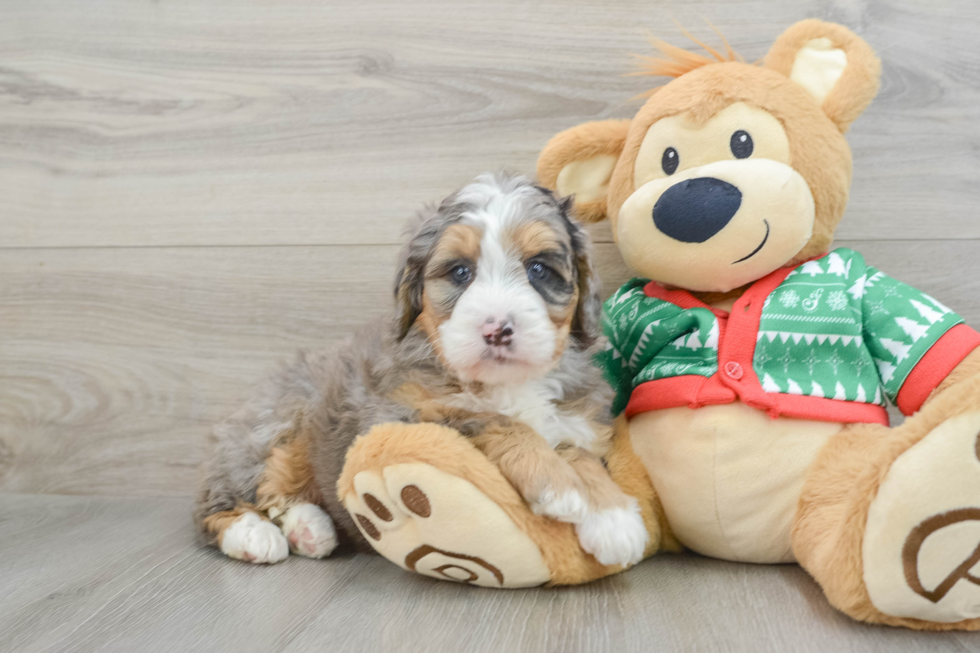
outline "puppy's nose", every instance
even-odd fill
[[[484,324],[482,332],[485,343],[492,346],[507,346],[511,344],[514,331],[513,326],[510,321],[497,322],[496,320],[490,319]]]
[[[658,229],[666,235],[676,240],[687,243],[703,243],[723,229],[731,220],[739,209],[742,196],[737,187],[719,179],[707,177],[699,177],[679,182],[666,190],[657,201],[652,212],[653,221]]]

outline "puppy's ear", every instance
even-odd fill
[[[765,58],[764,65],[786,76],[801,86],[816,99],[825,114],[844,132],[867,107],[876,95],[880,84],[881,65],[873,50],[865,41],[843,26],[814,19],[809,19],[796,23],[779,36]]]
[[[607,120],[585,123],[559,133],[549,141],[539,156],[537,166],[537,175],[542,185],[556,192],[561,196],[575,195],[576,215],[584,222],[597,222],[606,219],[608,184],[624,146],[631,120]]]
[[[589,234],[571,217],[573,198],[567,197],[559,200],[559,206],[566,221],[566,226],[571,237],[578,288],[578,302],[571,329],[571,335],[585,347],[591,346],[600,335],[601,289],[601,282],[593,261],[592,243]]]
[[[423,309],[423,297],[425,270],[432,249],[438,240],[441,230],[440,225],[442,221],[438,209],[432,206],[424,208],[406,229],[409,240],[400,252],[394,290],[396,305],[396,326],[399,339],[405,338]]]
[[[398,339],[403,339],[407,334],[422,311],[422,288],[421,275],[416,267],[406,264],[399,268],[396,278],[395,295],[397,311],[396,315]]]

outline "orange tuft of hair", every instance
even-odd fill
[[[735,52],[722,34],[715,28],[711,26],[721,39],[724,46],[725,52],[721,52],[698,39],[685,29],[678,25],[682,34],[702,48],[709,56],[677,47],[657,38],[650,37],[649,41],[661,53],[660,57],[633,55],[640,63],[643,70],[627,74],[633,76],[644,75],[670,77],[676,78],[706,65],[722,62],[745,61],[742,57]]]

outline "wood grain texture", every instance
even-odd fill
[[[853,200],[840,237],[855,239],[980,237],[980,223],[975,220],[980,79],[980,50],[975,45],[980,5],[972,0],[936,1],[721,0],[526,3],[522,0],[413,2],[410,6],[371,1],[228,2],[99,0],[85,3],[5,0],[0,6],[0,243],[7,247],[103,245],[356,244],[396,243],[400,222],[425,201],[436,200],[481,171],[502,167],[531,171],[538,151],[553,134],[586,120],[631,116],[640,105],[630,99],[660,81],[620,76],[631,69],[629,53],[648,53],[644,32],[682,42],[673,18],[716,42],[701,18],[712,20],[750,62],[760,58],[780,31],[801,18],[818,17],[844,22],[862,34],[885,59],[881,95],[850,133],[856,162]]]
[[[280,360],[288,360],[297,349],[330,347],[365,323],[389,315],[396,246],[321,246],[317,247],[16,249],[0,254],[0,362],[0,487],[7,491],[152,496],[191,496],[203,438],[210,425],[231,411],[245,391]],[[980,261],[972,241],[841,242],[842,246],[860,246],[867,259],[885,271],[941,299],[974,324],[980,324]],[[607,296],[630,276],[612,244],[599,244],[596,252]]]
[[[857,624],[829,607],[814,583],[796,566],[734,564],[692,556],[664,556],[644,562],[630,572],[581,587],[556,589],[496,590],[467,587],[410,574],[377,556],[361,555],[316,561],[294,557],[276,566],[251,566],[222,557],[216,550],[199,548],[188,525],[189,501],[169,499],[123,499],[0,494],[0,650],[20,653],[114,651],[304,652],[550,651],[594,653],[644,651],[698,651],[811,652],[980,651],[980,639],[974,634],[912,632]]]
[[[191,495],[204,436],[210,425],[231,411],[245,390],[279,361],[289,359],[298,348],[325,348],[353,333],[359,326],[390,314],[397,246],[325,247],[25,249],[6,250],[0,257],[0,315],[9,316],[0,321],[0,486],[10,491],[155,495]],[[602,278],[614,279],[609,292],[627,276],[612,245],[600,245]]]

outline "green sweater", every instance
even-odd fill
[[[633,279],[621,287],[604,305],[603,324],[608,343],[598,359],[617,394],[613,412],[629,414],[682,405],[693,407],[739,400],[778,415],[842,422],[883,422],[885,399],[917,409],[899,398],[914,369],[930,350],[941,345],[933,357],[942,364],[919,374],[909,400],[913,402],[937,384],[980,340],[977,333],[965,326],[950,332],[964,320],[935,299],[868,266],[859,253],[843,248],[791,270],[782,269],[757,282],[737,301],[730,314],[706,306],[684,291],[669,291],[647,280]]]

